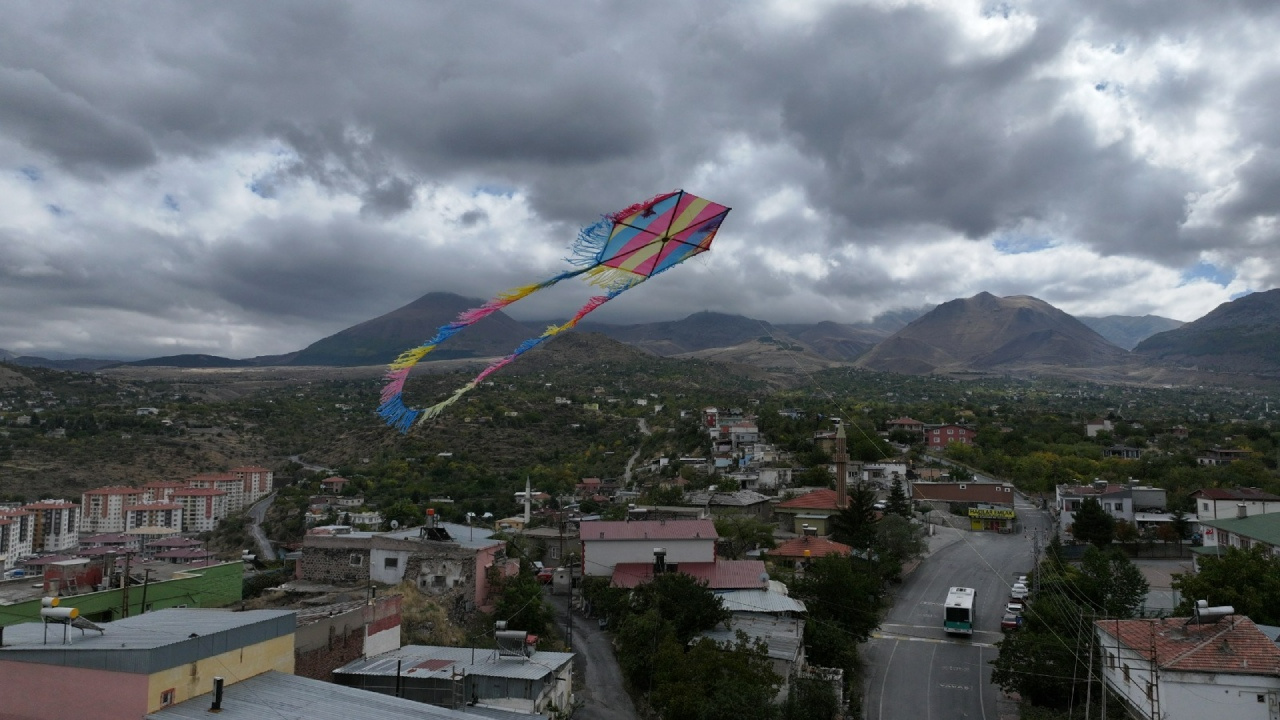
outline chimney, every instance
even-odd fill
[[[1247,505],[1243,502],[1237,504],[1237,518],[1247,518],[1248,514]]]
[[[834,458],[836,469],[836,507],[843,510],[847,505],[847,473],[848,457],[846,447],[846,438],[843,422],[837,426],[835,441],[835,453]]]
[[[212,702],[209,712],[220,713],[223,694],[224,678],[219,676],[214,676],[213,697]]]
[[[664,573],[666,569],[665,559],[666,553],[665,548],[654,548],[653,551],[654,560],[653,569],[653,575],[656,576]]]
[[[812,537],[816,536],[816,527],[806,524],[802,525],[802,533],[804,537]]]

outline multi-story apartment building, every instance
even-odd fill
[[[142,486],[144,493],[144,500],[151,502],[170,502],[174,491],[183,489],[188,487],[186,483],[174,481],[153,481]]]
[[[187,479],[187,485],[191,488],[215,489],[223,491],[226,495],[226,504],[228,512],[233,512],[244,508],[243,481],[231,473],[205,473]]]
[[[166,528],[178,532],[183,532],[184,505],[177,502],[151,502],[131,505],[124,507],[125,532],[139,528]]]
[[[204,532],[213,530],[219,521],[227,516],[228,512],[227,494],[224,490],[213,488],[190,487],[172,492],[172,501],[183,506],[182,526],[185,532]]]
[[[32,534],[32,553],[54,553],[77,547],[79,538],[80,506],[67,500],[48,499],[26,505],[22,509],[29,511],[33,516]]]
[[[272,491],[273,481],[273,472],[263,467],[257,466],[244,466],[231,469],[231,473],[243,481],[244,507],[250,506]]]
[[[143,489],[124,486],[109,486],[88,490],[82,494],[82,514],[80,531],[87,534],[118,533],[125,531],[124,507],[139,503],[143,497]]]
[[[925,432],[928,448],[932,450],[941,450],[953,442],[972,446],[977,434],[975,429],[953,424],[938,426],[927,426]]]
[[[17,561],[27,555],[32,554],[32,530],[33,520],[31,512],[23,509],[6,509],[0,508],[0,572],[7,571],[14,568]]]

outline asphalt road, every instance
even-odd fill
[[[864,686],[864,717],[870,720],[979,718],[986,720],[1016,717],[1015,708],[990,681],[996,643],[1001,637],[999,624],[1015,574],[1029,572],[1033,565],[1031,533],[1012,535],[939,529],[939,535],[931,539],[932,552],[898,589],[894,603],[872,640],[864,648],[868,670]],[[977,626],[972,638],[949,636],[942,631],[942,606],[950,586],[974,587],[977,592]],[[1019,498],[1017,511],[1028,531],[1049,526],[1048,517]]]
[[[573,716],[576,720],[640,720],[632,701],[624,689],[621,671],[613,654],[611,638],[599,629],[597,620],[584,618],[578,613],[572,613],[572,651],[577,654],[573,670],[583,678],[582,688],[575,694],[580,706]],[[566,628],[569,619],[567,595],[548,595],[547,599],[554,609],[557,622],[561,628]]]
[[[274,498],[274,491],[253,504],[248,512],[248,516],[250,520],[249,527],[250,532],[254,539],[257,546],[260,558],[265,561],[270,561],[276,558],[275,550],[262,529],[261,524],[264,519],[266,511],[270,506]]]

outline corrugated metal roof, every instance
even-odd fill
[[[733,612],[773,613],[801,613],[807,610],[804,603],[781,593],[763,590],[731,590],[718,594],[726,610]]]
[[[538,680],[555,673],[574,658],[573,653],[537,651],[526,660],[499,657],[496,650],[490,649],[410,645],[381,655],[356,660],[336,670],[335,674],[395,676],[398,662],[401,674],[406,677],[423,678],[431,677],[446,679],[458,671],[474,676],[516,679]],[[433,661],[449,661],[443,665]]]
[[[689,520],[611,521],[585,521],[580,524],[580,537],[585,542],[604,540],[609,540],[718,539],[713,521],[709,519]]]
[[[277,720],[405,720],[426,718],[444,720],[476,720],[493,716],[448,709],[373,692],[282,673],[271,671],[224,688],[221,712],[215,716],[209,713],[212,699],[211,694],[202,695],[174,706],[146,715],[146,720],[209,720],[212,716],[224,720],[261,720],[268,717]],[[543,716],[525,715],[530,719]]]
[[[1260,515],[1255,515],[1242,518],[1226,518],[1214,520],[1203,519],[1198,522],[1203,527],[1210,527],[1225,531],[1273,546],[1280,545],[1280,512]]]
[[[763,640],[768,646],[768,654],[770,658],[793,661],[797,659],[802,646],[804,621],[799,619],[736,614],[732,618],[728,630],[722,625],[718,625],[713,630],[702,633],[700,637],[706,637],[721,643],[737,643],[736,632],[741,629],[749,638]]]

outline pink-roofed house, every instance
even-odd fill
[[[580,538],[583,546],[584,576],[610,577],[619,563],[653,563],[655,548],[661,548],[666,550],[666,563],[715,563],[715,545],[718,538],[714,524],[710,519],[695,520],[585,521],[580,524]]]
[[[664,560],[661,564],[652,561],[645,563],[620,563],[616,565],[611,582],[614,587],[633,588],[649,581],[659,572],[681,572],[707,584],[709,589],[716,591],[739,590],[768,590],[768,577],[765,562],[758,560],[728,560],[719,558],[712,562],[669,563]]]
[[[1234,614],[1203,616],[1199,624],[1192,618],[1098,620],[1094,623],[1104,679],[1108,687],[1124,701],[1133,716],[1153,720],[1202,720],[1208,718],[1230,718],[1234,720],[1273,720],[1280,712],[1276,703],[1280,695],[1280,648],[1246,616]]]

